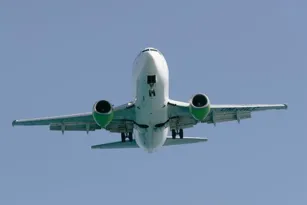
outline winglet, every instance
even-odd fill
[[[286,104],[284,104],[286,110],[287,108],[288,110],[288,105]]]
[[[14,127],[16,123],[16,120],[12,121],[12,126]]]

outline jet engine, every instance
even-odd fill
[[[93,117],[95,121],[100,127],[104,128],[112,121],[114,114],[112,106],[108,101],[104,100],[99,100],[101,101],[96,102],[93,107]]]
[[[206,95],[202,94],[195,94],[191,99],[189,103],[190,103],[189,109],[191,114],[196,120],[201,121],[205,119],[209,113],[210,111],[210,103],[209,99]]]

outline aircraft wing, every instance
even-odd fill
[[[92,115],[92,112],[87,112],[85,113],[66,115],[38,118],[15,120],[12,123],[13,126],[49,126],[49,129],[53,131],[85,131],[87,132],[102,129],[99,125],[97,125]],[[119,133],[124,132],[132,132],[133,128],[133,124],[135,117],[135,113],[133,108],[135,103],[129,102],[129,103],[114,107],[114,117],[113,119],[106,128],[107,131]]]
[[[223,122],[236,121],[240,122],[240,120],[251,118],[252,112],[274,110],[286,109],[288,108],[287,104],[249,104],[243,105],[245,104],[233,105],[216,105],[212,104],[211,106],[210,112],[206,118],[202,121],[198,121],[190,114],[189,107],[189,103],[171,100],[169,103],[169,109],[170,125],[171,129],[175,129],[179,127],[182,128],[187,128],[192,127],[198,123],[203,123],[214,124]]]

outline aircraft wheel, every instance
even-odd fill
[[[180,139],[183,139],[183,129],[180,129],[179,132]]]
[[[172,133],[172,138],[175,139],[177,134],[175,130],[173,128]]]
[[[131,131],[128,136],[130,142],[134,141],[133,140],[133,135]]]
[[[124,142],[126,141],[126,137],[125,133],[121,133],[121,141]]]

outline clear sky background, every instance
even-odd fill
[[[306,89],[307,61],[307,2],[303,0],[268,0],[248,1],[244,0],[194,1],[140,1],[58,0],[48,1],[34,0],[24,1],[0,0],[0,83],[1,99],[0,135],[0,204],[10,205],[17,204],[75,204],[145,204],[150,205],[163,204],[258,205],[275,204],[284,205],[288,204],[307,205],[307,152],[306,113],[307,93]],[[50,132],[48,127],[11,127],[11,121],[16,119],[68,114],[91,111],[94,102],[104,98],[116,105],[132,100],[131,76],[133,60],[140,51],[147,46],[158,48],[165,55],[170,71],[170,94],[172,99],[187,101],[198,92],[206,93],[215,104],[264,103],[289,103],[288,111],[271,111],[252,114],[253,118],[239,123],[233,122],[214,125],[201,124],[184,132],[189,136],[209,137],[209,141],[201,144],[164,148],[153,154],[148,154],[141,149],[127,150],[90,150],[91,145],[120,140],[120,136],[103,131],[92,132],[88,135],[84,132]]]

